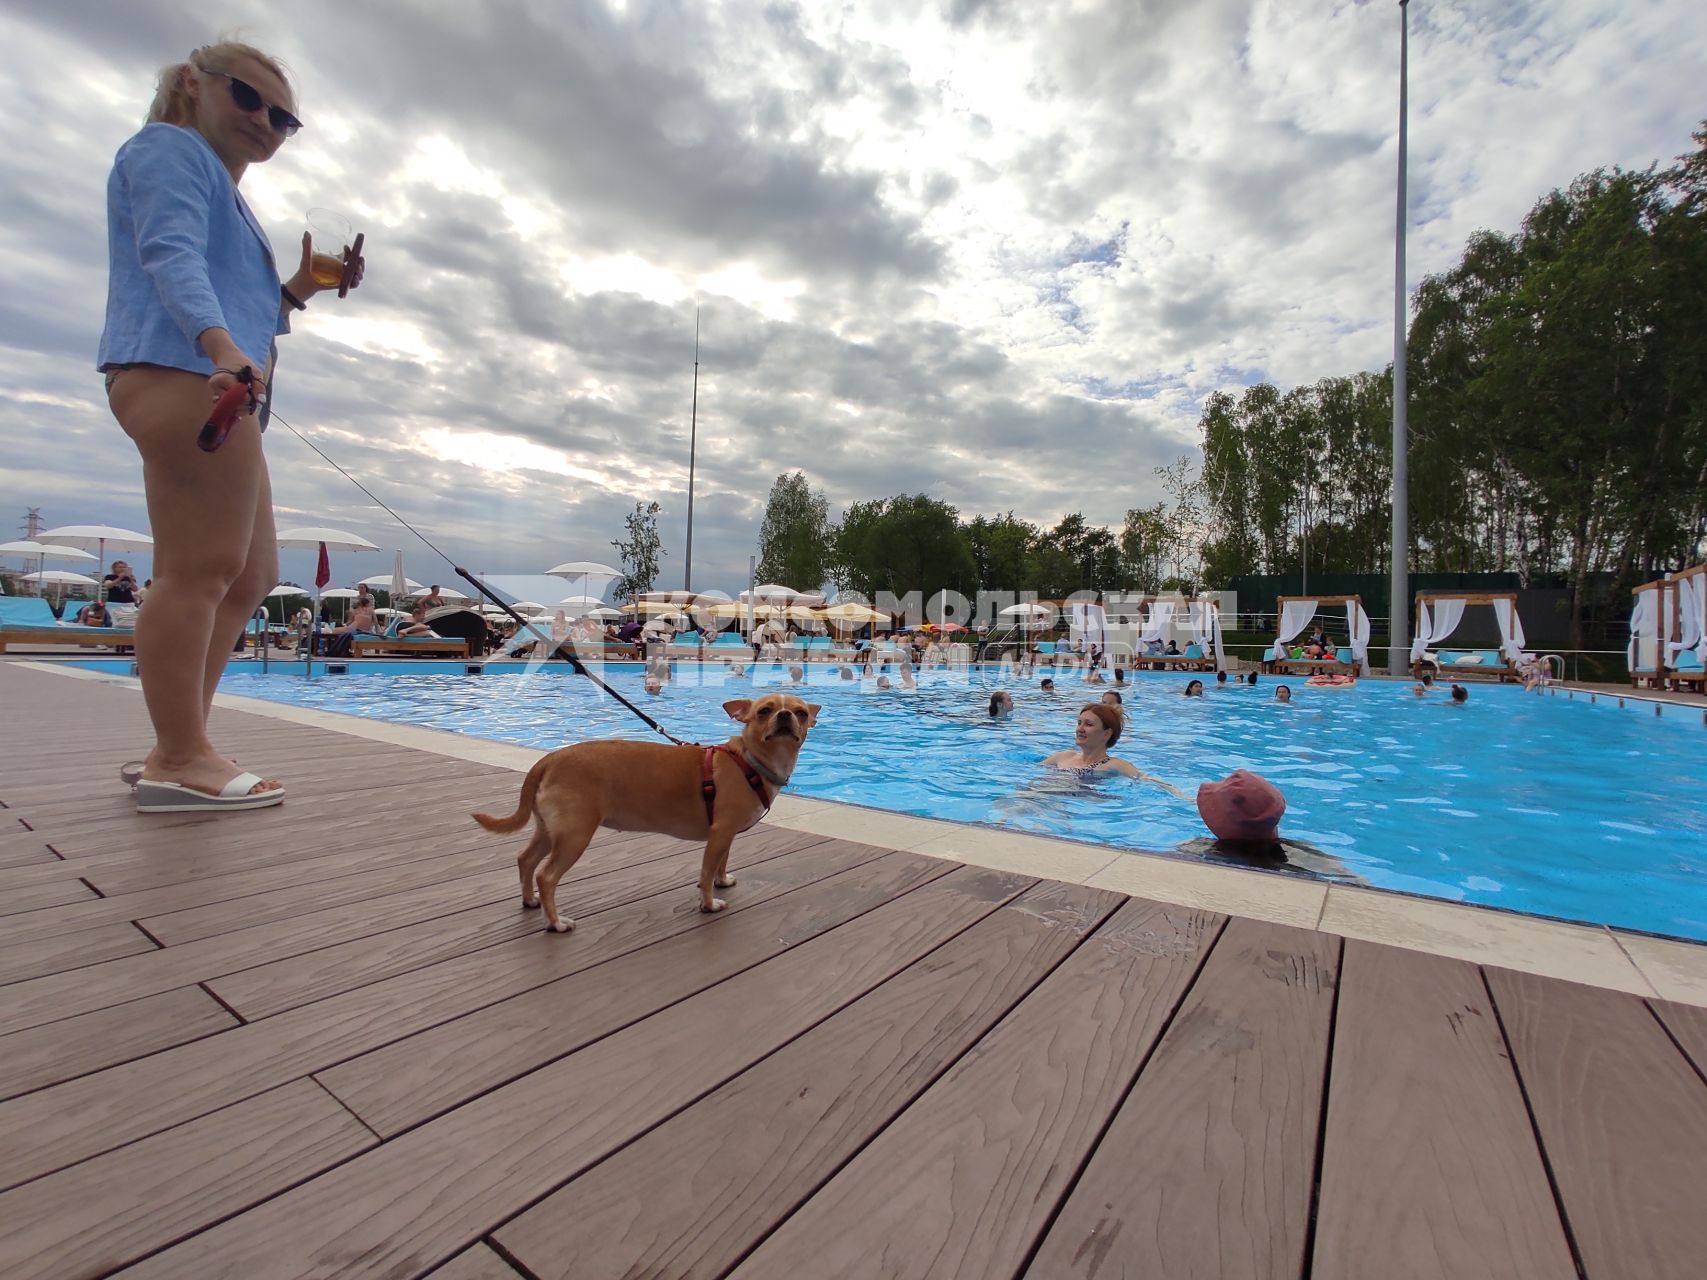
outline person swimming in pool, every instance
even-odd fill
[[[1183,692],[1183,697],[1200,697],[1204,696],[1204,684],[1202,680],[1198,679],[1194,679],[1189,681]]]
[[[1011,694],[1005,690],[997,690],[991,694],[988,706],[988,714],[991,719],[1006,719],[1010,717],[1014,709],[1014,702]]]
[[[1109,749],[1118,742],[1123,726],[1121,709],[1100,703],[1087,703],[1081,710],[1076,720],[1075,749],[1054,753],[1043,761],[1044,766],[1068,770],[1085,779],[1101,774],[1116,774],[1154,783],[1182,799],[1185,793],[1168,783],[1145,773],[1129,762],[1109,755]]]
[[[1281,684],[1277,686],[1275,694],[1275,701],[1279,703],[1290,703],[1292,700],[1292,694],[1289,686],[1285,684]]]

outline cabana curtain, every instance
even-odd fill
[[[1672,664],[1679,653],[1693,649],[1707,661],[1707,575],[1696,574],[1676,579],[1677,605],[1680,621],[1680,640],[1666,644],[1668,666]]]
[[[1646,669],[1639,665],[1639,650],[1644,639],[1651,638],[1656,621],[1654,604],[1657,592],[1644,590],[1637,594],[1630,622],[1630,638],[1627,645],[1627,663],[1631,671]]]
[[[1192,616],[1191,627],[1194,641],[1206,653],[1213,652],[1217,670],[1225,670],[1225,656],[1219,608],[1212,601],[1196,601],[1191,604]]]
[[[1140,635],[1140,640],[1146,643],[1163,640],[1173,614],[1173,602],[1159,600],[1151,603],[1147,622]]]
[[[1515,663],[1522,660],[1526,639],[1521,621],[1517,614],[1512,601],[1495,599],[1492,604],[1502,641],[1502,650],[1509,661]]]
[[[1348,636],[1354,659],[1364,670],[1367,666],[1367,653],[1371,632],[1370,619],[1360,603],[1348,603]]]
[[[1432,614],[1428,603],[1419,603],[1417,634],[1411,649],[1411,659],[1413,663],[1420,661],[1428,649],[1435,646],[1452,634],[1461,622],[1467,602],[1460,599],[1439,599],[1434,602]]]

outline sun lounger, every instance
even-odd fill
[[[46,600],[38,597],[0,596],[0,654],[10,645],[97,647],[132,647],[135,641],[135,629],[124,627],[96,627],[65,623],[55,619]]]
[[[1669,672],[1670,677],[1675,686],[1681,690],[1692,683],[1697,691],[1707,693],[1707,668],[1703,664],[1701,658],[1692,650],[1684,650],[1678,654]]]
[[[442,654],[465,658],[469,656],[468,642],[464,639],[420,636],[359,637],[352,641],[351,656],[360,657],[378,654],[407,654],[411,656],[426,654]]]
[[[1283,650],[1279,655],[1273,647],[1265,654],[1262,666],[1265,673],[1308,676],[1317,674],[1346,675],[1356,676],[1362,674],[1349,647],[1342,646],[1336,649],[1335,657],[1331,659],[1310,659],[1286,655]]]
[[[1521,680],[1517,665],[1499,651],[1473,650],[1442,650],[1432,656],[1437,678],[1488,677],[1504,682],[1516,682]],[[1430,659],[1425,655],[1425,665]]]

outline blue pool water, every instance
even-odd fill
[[[1276,704],[1272,679],[1252,689],[1212,684],[1205,699],[1182,699],[1183,676],[1142,674],[1125,694],[1129,725],[1114,752],[1187,792],[1240,766],[1270,777],[1289,799],[1282,835],[1320,850],[1311,871],[1333,880],[1707,941],[1707,730],[1699,713],[1679,707],[1658,718],[1646,704],[1525,694],[1515,687],[1474,686],[1469,704],[1455,708],[1442,693],[1414,699],[1405,683],[1368,681],[1348,690],[1314,690],[1293,680],[1294,704]],[[809,673],[810,697],[824,706],[789,790],[794,794],[1126,848],[1168,851],[1204,834],[1194,803],[1146,783],[1114,777],[1085,782],[1038,766],[1046,753],[1071,747],[1076,709],[1102,691],[1065,681],[1057,694],[999,674],[922,673],[918,691],[879,692],[820,668]],[[232,693],[544,748],[600,736],[650,738],[651,732],[587,681],[558,667],[529,674],[388,674],[382,678],[229,674],[221,687]],[[606,679],[684,738],[721,742],[731,731],[721,702],[781,684],[780,671],[737,680],[688,668],[660,699],[645,696],[637,667],[609,669]],[[995,687],[1011,688],[1018,704],[1012,720],[992,723],[984,709]]]

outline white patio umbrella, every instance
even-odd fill
[[[94,586],[98,585],[98,580],[89,576],[69,571],[59,570],[39,571],[24,575],[22,581],[43,585],[81,585]]]
[[[562,609],[571,617],[582,616],[587,613],[604,607],[604,603],[600,598],[583,595],[573,595],[565,598],[557,602],[556,608]]]
[[[579,579],[580,593],[584,595],[588,592],[593,579],[602,579],[607,582],[622,577],[622,571],[606,564],[589,561],[573,561],[560,564],[545,571],[548,575],[562,577],[568,579]]]
[[[548,611],[548,606],[540,603],[529,601],[520,601],[511,606],[516,612],[524,614],[534,614]]]
[[[748,592],[744,591],[737,596],[737,600],[745,601],[749,598],[776,603],[781,603],[791,601],[802,593],[781,584],[760,584]]]
[[[447,588],[440,585],[439,594],[447,601],[460,601],[465,602],[472,601],[473,597],[460,592],[453,588]],[[418,587],[414,590],[406,593],[409,597],[419,597],[429,593],[430,587]]]
[[[1041,625],[1055,616],[1056,611],[1050,606],[1034,602],[1022,602],[1004,608],[998,612],[998,616],[1012,618],[1020,624],[1029,628]]]
[[[299,595],[306,597],[312,595],[311,591],[294,584],[281,583],[267,593],[267,598],[280,598]]]
[[[279,531],[276,540],[279,547],[304,548],[315,548],[321,543],[325,543],[329,550],[346,551],[379,551],[379,547],[359,535],[328,527],[298,527]]]
[[[359,580],[357,585],[364,585],[370,588],[380,588],[391,590],[393,583],[392,575],[380,574]],[[404,578],[403,589],[396,594],[402,596],[425,589],[423,585],[411,579]]]
[[[95,555],[83,550],[64,545],[48,544],[26,539],[0,544],[0,554],[34,557],[39,561],[48,558],[93,561],[97,559]],[[38,570],[44,566],[38,565]]]
[[[59,588],[55,593],[56,600],[63,599],[65,586],[80,585],[98,587],[98,581],[86,575],[60,570],[46,570],[24,575],[22,581],[36,584],[38,588],[48,585],[53,585]]]
[[[590,610],[583,616],[608,621],[622,617],[621,611],[607,606]]]
[[[0,554],[14,554],[26,557],[26,569],[28,556],[37,558],[36,571],[45,571],[45,559],[50,558],[72,560],[93,561],[97,558],[91,553],[72,547],[40,543],[27,539],[0,544]]]
[[[85,550],[95,548],[103,574],[105,567],[105,554],[109,546],[116,551],[140,551],[153,547],[153,540],[148,534],[112,526],[96,525],[66,525],[38,534],[35,540],[39,542],[73,547]]]

